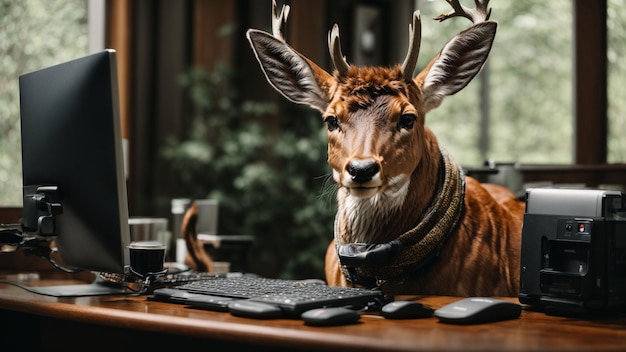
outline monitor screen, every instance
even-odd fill
[[[57,189],[50,198],[60,205],[62,212],[54,217],[54,227],[47,235],[54,236],[54,242],[64,265],[99,272],[127,274],[129,262],[128,247],[130,241],[125,173],[124,166],[115,50],[106,50],[101,52],[21,75],[19,79],[21,123],[24,200],[24,214],[26,219],[29,205],[38,189]],[[38,232],[36,224],[31,228],[26,224],[24,231]]]

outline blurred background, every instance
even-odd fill
[[[130,216],[171,217],[172,198],[219,200],[219,234],[252,236],[250,267],[260,275],[289,278],[323,277],[323,255],[331,238],[335,206],[335,191],[326,162],[326,132],[318,112],[287,102],[265,80],[244,35],[248,27],[271,31],[271,0],[245,0],[0,0],[0,209],[20,209],[22,197],[18,75],[108,48],[117,50],[123,134],[128,141],[128,193]],[[470,85],[427,116],[427,123],[458,162],[481,178],[486,168],[510,165],[523,183],[568,183],[623,189],[626,179],[626,117],[625,82],[626,22],[623,0],[491,0],[492,18],[500,24],[486,68]],[[466,19],[456,18],[440,23],[431,18],[451,10],[445,0],[276,0],[292,7],[285,35],[290,45],[325,69],[332,70],[328,55],[327,32],[335,22],[340,25],[343,50],[349,62],[359,65],[395,65],[403,61],[408,43],[408,26],[415,8],[422,12],[422,42],[417,71],[426,65],[455,33],[471,25]]]

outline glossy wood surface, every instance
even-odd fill
[[[211,346],[208,350],[228,349],[231,344],[256,350],[365,351],[474,350],[563,351],[586,350],[591,351],[626,350],[626,319],[623,315],[599,319],[587,319],[550,316],[544,313],[524,310],[519,319],[478,325],[453,325],[441,323],[435,318],[407,320],[387,320],[375,314],[364,315],[358,324],[334,327],[311,327],[296,319],[259,320],[235,317],[227,313],[191,309],[181,305],[150,301],[145,296],[111,296],[59,298],[34,294],[14,285],[0,284],[0,315],[23,316],[39,322],[31,324],[40,328],[40,335],[55,340],[61,335],[72,337],[72,333],[62,331],[70,329],[81,332],[82,337],[103,336],[102,345],[113,340],[133,341],[135,333],[142,347],[148,340],[157,343],[168,341],[190,347],[198,345]],[[405,299],[415,299],[435,309],[460,298],[454,297],[399,297]],[[40,280],[43,285],[59,283]]]

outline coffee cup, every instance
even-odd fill
[[[157,241],[136,241],[130,243],[129,248],[130,266],[133,273],[141,277],[145,277],[151,274],[157,274],[163,272],[165,259],[166,246]]]

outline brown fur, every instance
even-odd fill
[[[466,189],[464,201],[464,210],[459,225],[446,241],[439,258],[425,273],[403,284],[384,288],[388,293],[403,294],[423,294],[469,296],[516,296],[519,292],[519,269],[522,219],[525,205],[509,190],[501,186],[489,184],[481,184],[471,177],[466,177]],[[427,206],[434,192],[439,161],[438,157],[439,147],[436,138],[429,129],[425,128],[418,134],[424,138],[411,141],[412,144],[421,144],[422,155],[418,164],[414,161],[406,162],[411,165],[418,165],[412,173],[411,182],[404,205],[398,214],[385,214],[378,219],[373,219],[369,227],[371,233],[376,234],[370,237],[368,243],[385,243],[395,239],[400,235],[417,225],[417,217],[410,214],[421,214]],[[328,248],[325,260],[325,273],[328,284],[344,286],[348,284],[340,269],[333,240]],[[351,233],[346,215],[342,213],[344,198],[340,192],[339,197],[339,235],[344,243],[356,242],[356,234]],[[402,151],[396,150],[387,157],[392,160],[402,159]]]
[[[474,178],[466,177],[465,212],[460,226],[451,234],[443,248],[440,257],[425,274],[400,286],[388,288],[386,292],[398,294],[417,294],[471,296],[516,296],[519,292],[519,270],[522,218],[524,210],[524,203],[518,201],[508,189],[494,185],[481,185]],[[347,286],[348,283],[340,270],[333,240],[328,248],[325,259],[325,273],[328,284],[336,286]]]

